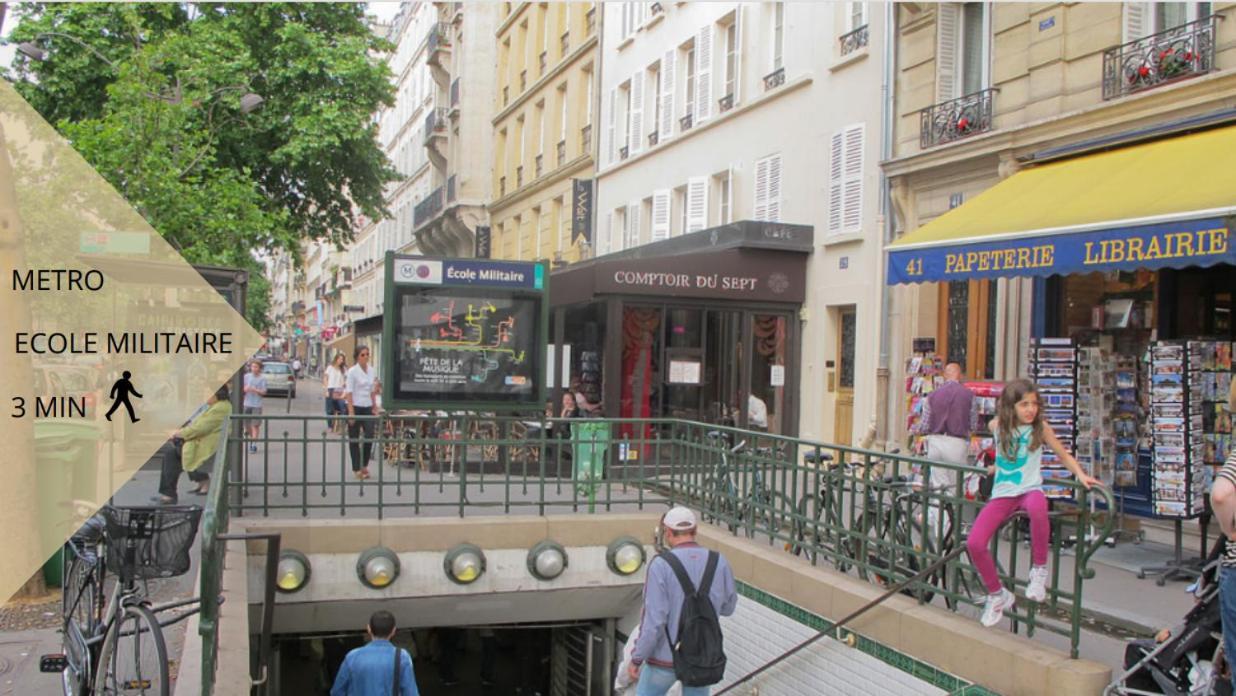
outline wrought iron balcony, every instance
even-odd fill
[[[863,25],[839,37],[840,47],[840,55],[844,56],[868,45],[869,30],[868,25]]]
[[[595,7],[588,10],[586,14],[586,23],[587,35],[592,36],[596,30],[596,12]]]
[[[625,145],[619,148],[619,156],[620,160],[624,160],[628,158],[629,154],[629,147]]]
[[[538,61],[539,65],[539,74],[544,75],[546,71],[548,63],[548,55],[547,51],[542,51],[539,55]]]
[[[590,124],[582,127],[581,130],[581,150],[589,154],[592,150],[592,129]]]
[[[647,135],[649,148],[650,147],[657,145],[659,141],[659,135],[658,131],[654,130]]]
[[[427,146],[433,138],[445,136],[447,128],[448,118],[448,109],[440,107],[431,110],[426,117],[424,128],[424,142]]]
[[[661,2],[653,2],[650,6],[650,15],[655,16],[664,13],[664,8]]]
[[[516,167],[516,188],[519,188],[523,186],[523,166],[521,165]]]
[[[449,98],[450,107],[454,108],[459,106],[460,98],[460,78],[457,77],[451,84]]]
[[[680,129],[685,132],[691,129],[693,125],[693,114],[689,112],[685,115],[679,119]]]
[[[449,24],[440,22],[431,26],[426,39],[427,45],[427,54],[431,60],[436,52],[443,50],[449,49],[451,46],[449,35]]]
[[[724,96],[718,100],[719,108],[720,113],[725,113],[734,107],[734,96],[732,93]]]
[[[566,141],[565,139],[558,142],[556,146],[557,164],[558,166],[562,166],[566,160]]]
[[[444,187],[438,187],[425,198],[420,201],[414,208],[414,226],[418,228],[429,221],[443,209],[444,205]]]
[[[991,88],[966,95],[956,99],[934,105],[920,112],[920,147],[924,149],[980,133],[990,131],[993,124],[993,97],[997,89]]]
[[[570,49],[570,35],[568,31],[561,36],[561,41],[560,46],[562,55],[565,56],[569,53]]]
[[[1215,42],[1216,24],[1221,15],[1212,16],[1185,24],[1106,50],[1103,59],[1103,99],[1112,99],[1179,80],[1208,73],[1215,68]]]
[[[535,173],[534,178],[538,179],[542,176],[543,172],[543,159],[544,159],[542,154],[538,154],[535,158],[534,163],[534,169]]]
[[[785,71],[784,66],[763,77],[763,79],[765,90],[770,90],[784,84],[785,80]]]
[[[456,175],[452,175],[447,179],[446,190],[446,201],[448,204],[456,201]]]

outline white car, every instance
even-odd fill
[[[293,376],[291,366],[285,362],[264,362],[263,367],[263,375],[266,379],[267,387],[267,395],[273,395],[277,394],[292,398],[296,398],[296,381]]]

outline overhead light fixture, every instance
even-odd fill
[[[362,552],[357,561],[356,570],[358,577],[364,585],[372,589],[383,589],[392,584],[398,576],[400,571],[400,563],[396,554],[388,548],[382,547],[374,547]]]
[[[568,559],[565,549],[559,544],[551,540],[544,540],[535,545],[530,551],[527,558],[527,566],[530,573],[535,577],[541,580],[553,580],[562,574],[568,565]]]
[[[285,593],[293,593],[302,589],[307,583],[311,574],[311,567],[309,561],[305,555],[297,551],[288,549],[281,552],[276,571],[276,589]]]
[[[453,582],[463,585],[471,584],[483,575],[486,569],[486,561],[483,551],[475,545],[465,543],[457,545],[448,552],[444,561],[444,569],[447,576]]]
[[[624,576],[632,575],[642,568],[646,557],[643,545],[638,539],[630,536],[624,536],[613,541],[608,547],[606,557],[608,566],[614,573]]]

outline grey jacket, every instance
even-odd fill
[[[648,567],[644,592],[644,604],[639,637],[632,655],[632,662],[639,665],[646,661],[658,666],[672,667],[673,659],[670,644],[666,638],[666,626],[671,637],[676,640],[684,594],[672,568],[662,559],[658,557],[652,560]],[[721,555],[708,596],[719,617],[733,615],[737,602],[737,594],[732,570],[725,558]],[[676,546],[671,552],[681,561],[694,585],[698,587],[707,563],[708,550],[693,542]]]

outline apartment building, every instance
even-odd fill
[[[581,2],[504,3],[496,34],[497,74],[492,132],[494,140],[493,199],[489,206],[492,228],[492,257],[529,260],[544,259],[562,264],[582,259],[585,240],[572,234],[572,209],[574,180],[591,180],[594,173],[593,144],[598,45],[597,26],[598,3]]]
[[[723,420],[845,443],[866,428],[876,408],[871,391],[854,389],[875,376],[880,278],[880,95],[884,17],[880,5],[865,3],[620,3],[605,3],[601,51],[596,262],[630,258],[613,278],[649,279],[641,265],[663,262],[679,274],[672,285],[624,283],[620,306],[608,315],[611,326],[620,321],[630,345],[613,353],[624,367],[611,373],[622,389],[608,396],[624,405],[618,415],[670,415]],[[628,387],[635,373],[645,386]]]

